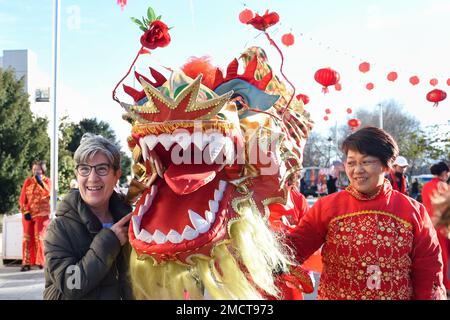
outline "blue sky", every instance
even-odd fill
[[[147,65],[159,69],[165,66],[177,69],[191,56],[210,55],[214,64],[223,68],[249,46],[257,44],[266,50],[273,68],[278,71],[280,62],[278,54],[257,31],[239,22],[237,14],[246,7],[260,13],[268,9],[279,13],[282,22],[268,30],[282,47],[286,58],[285,72],[300,92],[308,94],[312,100],[307,107],[317,124],[317,130],[323,131],[336,122],[345,123],[347,119],[345,108],[374,107],[378,101],[393,98],[405,106],[405,112],[410,112],[426,124],[443,123],[450,119],[450,96],[437,109],[425,100],[426,93],[434,88],[427,82],[435,76],[441,83],[436,87],[450,92],[446,82],[450,75],[450,0],[358,0],[274,1],[156,0],[150,1],[128,0],[128,4],[122,12],[115,0],[79,1],[62,0],[61,17],[61,79],[63,86],[61,109],[67,110],[71,117],[78,120],[82,117],[95,117],[109,122],[123,142],[131,129],[120,117],[122,110],[111,98],[111,90],[126,72],[140,46],[139,40],[141,32],[130,20],[131,16],[142,17],[150,4],[171,28],[172,43],[138,60],[137,69],[145,74]],[[37,54],[39,67],[44,73],[51,74],[52,0],[0,0],[0,49],[31,49]],[[319,85],[313,80],[314,72],[321,67],[332,67],[341,73],[343,91],[323,95]],[[281,35],[291,31],[296,37],[296,44],[288,49],[280,44]],[[357,70],[361,61],[370,61],[372,72],[364,75]],[[386,74],[392,70],[399,72],[399,78],[394,84],[386,81]],[[421,84],[413,88],[408,81],[409,77],[416,74],[421,78]],[[328,122],[322,120],[325,108],[330,108],[332,113]],[[375,83],[375,90],[368,92],[364,85],[370,81]]]

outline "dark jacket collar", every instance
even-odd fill
[[[90,233],[97,233],[102,229],[102,225],[100,221],[91,210],[81,197],[79,190],[71,190],[59,205],[55,216],[64,216],[80,223],[85,224]],[[109,208],[115,222],[119,221],[125,215],[132,211],[132,208],[124,202],[120,196],[114,191],[109,202]]]

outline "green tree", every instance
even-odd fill
[[[67,153],[73,160],[73,155],[79,145],[83,135],[88,132],[101,135],[112,142],[121,150],[120,144],[117,139],[114,131],[109,124],[103,121],[99,121],[94,118],[89,119],[82,119],[78,124],[74,123],[70,123],[65,120],[60,127],[61,134],[64,141],[60,142]],[[126,180],[126,176],[130,174],[131,160],[125,152],[121,151],[121,161],[122,175],[119,182],[124,183]],[[73,176],[73,171],[74,165],[72,161],[71,169],[66,172],[65,177],[68,175]],[[68,191],[68,184],[71,178],[66,180],[64,187]]]
[[[60,119],[59,126],[58,163],[59,193],[64,194],[68,192],[70,188],[70,181],[75,178],[74,170],[75,168],[75,163],[73,159],[73,153],[69,150],[68,145],[72,138],[74,132],[75,124],[68,121],[68,116],[65,116]]]
[[[331,141],[327,138],[318,133],[313,131],[308,138],[305,147],[304,152],[303,163],[303,167],[329,167],[331,164],[331,160],[334,155],[332,152],[334,149]]]
[[[44,118],[35,118],[31,112],[27,94],[24,89],[24,84],[23,79],[16,80],[14,71],[9,69],[5,70],[0,69],[0,187],[0,213],[16,212],[18,205],[18,199],[24,179],[31,173],[31,162],[36,159],[40,159],[48,161],[49,157],[50,143],[46,130],[49,122]]]
[[[383,129],[392,135],[398,144],[401,156],[404,152],[411,139],[411,135],[419,130],[420,126],[420,121],[406,111],[401,104],[393,99],[381,102],[383,109]],[[358,110],[355,115],[362,123],[362,127],[367,126],[379,126],[379,110],[377,106],[371,110],[367,109]]]

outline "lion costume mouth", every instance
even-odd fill
[[[193,250],[203,247],[210,249],[213,243],[220,239],[224,238],[225,234],[229,199],[234,187],[226,181],[227,178],[222,170],[225,165],[233,161],[235,153],[234,139],[216,131],[190,133],[188,130],[183,131],[176,129],[172,134],[148,135],[138,138],[143,160],[149,165],[151,154],[156,155],[166,169],[163,175],[163,179],[159,179],[148,189],[144,193],[136,206],[132,220],[132,227],[130,231],[131,243],[140,255],[150,255],[158,261],[163,259],[167,260],[168,256],[184,261]],[[175,153],[178,157],[174,162]]]

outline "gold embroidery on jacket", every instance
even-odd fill
[[[412,261],[410,255],[413,243],[413,229],[411,224],[388,212],[370,210],[341,215],[331,220],[328,226],[328,231],[326,241],[322,251],[324,267],[319,287],[318,298],[325,299],[410,299],[413,294],[410,273]]]

